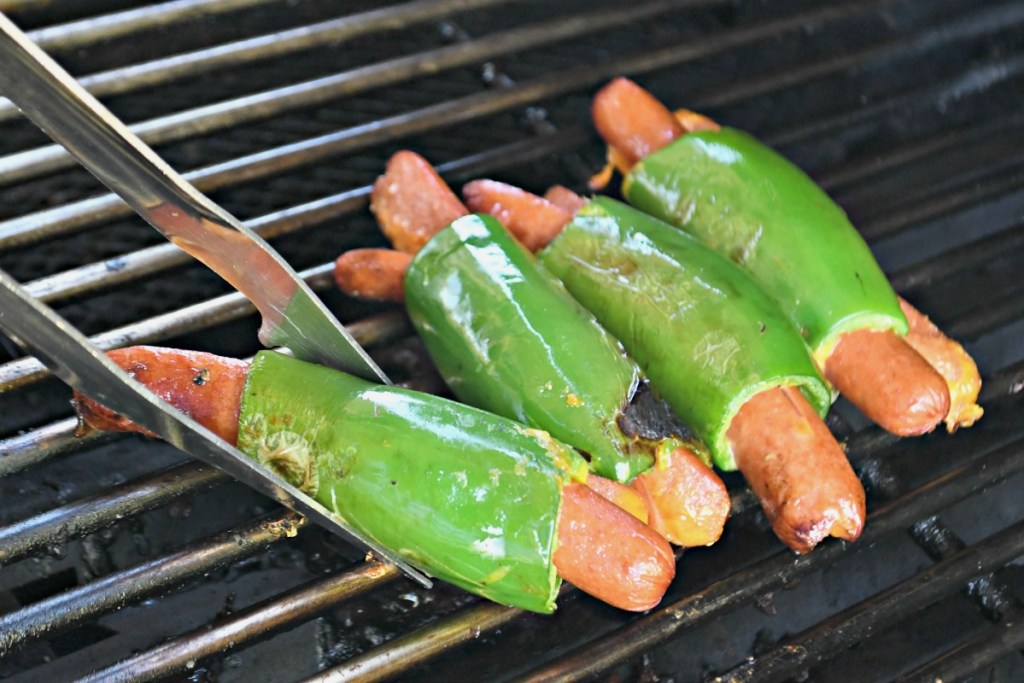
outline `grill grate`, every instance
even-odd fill
[[[487,174],[537,190],[557,182],[582,190],[604,154],[586,119],[592,90],[614,75],[633,75],[660,98],[750,130],[807,169],[850,212],[899,291],[969,348],[984,373],[986,417],[971,430],[902,441],[881,433],[841,403],[831,419],[868,491],[871,518],[858,544],[827,543],[806,557],[795,557],[775,542],[748,491],[732,478],[734,514],[719,545],[685,552],[664,605],[644,616],[620,614],[566,588],[556,617],[539,617],[477,600],[443,585],[427,592],[166,445],[134,437],[74,438],[65,389],[8,342],[0,359],[0,676],[31,680],[182,678],[224,681],[431,679],[822,681],[1022,679],[1022,657],[1024,422],[1020,418],[1024,371],[1024,159],[1020,93],[1024,90],[1024,7],[1015,2],[891,1],[732,3],[716,0],[545,3],[499,0],[330,3],[319,0],[178,0],[160,4],[0,1],[7,11],[195,183],[279,247],[389,373],[425,390],[440,391],[401,311],[347,300],[331,290],[329,263],[341,250],[383,243],[366,212],[369,185],[393,150],[408,146],[428,156],[453,183]],[[0,264],[106,348],[136,343],[177,344],[240,356],[256,351],[252,307],[161,239],[0,101]]]

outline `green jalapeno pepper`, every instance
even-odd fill
[[[412,261],[406,273],[404,288],[408,313],[446,382],[459,399],[470,404],[541,429],[587,453],[596,473],[627,483],[653,465],[657,448],[667,443],[625,435],[619,420],[642,379],[639,367],[583,307],[493,217],[472,214],[458,220],[433,237]]]
[[[635,209],[607,198],[599,197],[588,203],[540,255],[541,262],[564,283],[571,294],[596,315],[601,324],[621,341],[651,379],[652,384],[709,447],[716,464],[727,471],[737,469],[725,436],[729,426],[743,404],[757,392],[781,385],[797,385],[820,414],[825,415],[831,400],[830,390],[818,373],[798,332],[765,292],[745,272],[686,234]]]
[[[542,613],[552,613],[560,582],[552,562],[563,487],[570,479],[586,477],[586,463],[571,449],[538,432],[499,417],[434,396],[377,384],[271,352],[260,352],[253,361],[242,396],[238,447],[284,476],[361,531],[430,574],[495,601]]]
[[[638,163],[624,179],[623,193],[633,205],[680,228],[749,271],[775,299],[804,335],[820,368],[844,332],[860,329],[891,330],[905,336],[908,326],[896,296],[863,239],[840,208],[797,167],[750,136],[734,129],[688,133]]]

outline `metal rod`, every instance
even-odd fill
[[[682,4],[701,6],[720,3],[725,0],[659,0],[650,3],[619,10],[598,12],[566,18],[558,22],[509,30],[471,41],[361,67],[335,75],[270,90],[188,110],[131,125],[130,130],[150,145],[159,145],[202,135],[363,92],[438,73],[518,50],[534,48],[679,9]],[[74,166],[74,161],[60,145],[50,145],[0,157],[0,184],[12,184]]]
[[[339,604],[381,587],[401,576],[396,568],[374,561],[355,569],[309,583],[285,594],[254,605],[210,626],[204,626],[116,664],[83,677],[82,682],[120,680],[144,681],[176,675],[185,675],[206,657],[223,654],[306,620]]]
[[[482,603],[461,610],[454,615],[440,620],[422,629],[392,640],[364,654],[354,657],[338,667],[321,672],[305,680],[305,683],[329,683],[381,681],[404,672],[446,650],[479,637],[523,615],[522,610],[489,603]]]
[[[70,452],[94,445],[98,442],[109,439],[109,435],[95,431],[80,437],[75,436],[78,420],[73,416],[0,441],[0,477],[12,474],[38,464],[56,455]]]
[[[168,2],[82,19],[29,32],[28,37],[45,50],[68,50],[148,30],[164,27],[183,21],[189,21],[258,6],[277,3],[281,0],[173,0]]]
[[[914,291],[941,281],[961,270],[970,270],[982,267],[998,256],[1024,249],[1024,224],[1018,224],[997,233],[916,265],[890,274],[890,280],[896,290],[902,292]]]
[[[0,566],[8,565],[40,549],[62,550],[62,546],[70,540],[105,527],[121,519],[131,517],[169,502],[178,496],[226,481],[228,477],[210,466],[194,463],[186,463],[132,481],[107,491],[90,496],[0,528]]]
[[[388,137],[376,137],[360,142],[350,129],[265,151],[184,174],[186,179],[204,192],[282,172],[286,170],[350,152],[372,144],[394,140],[398,137],[427,130],[430,126],[408,127],[410,114],[380,121],[373,132],[378,133],[381,128],[393,127],[395,133]],[[0,247],[18,246],[127,215],[131,212],[118,200],[110,195],[83,200],[0,222]],[[680,56],[680,61],[705,58],[737,43],[744,44],[796,29],[799,23],[788,19],[765,24],[754,29],[739,29],[740,37],[729,42],[711,41],[688,47]],[[745,100],[759,93],[758,79],[741,81],[737,97]],[[764,80],[775,88],[788,84],[801,67],[795,67],[784,79],[774,78]],[[528,99],[520,97],[505,102],[499,110],[530,104]],[[855,65],[844,62],[831,65],[830,73]],[[464,109],[474,102],[459,100],[455,102],[455,109]],[[695,101],[694,106],[708,106],[707,95]],[[574,79],[563,79],[570,88],[574,83]],[[429,116],[429,110],[422,110],[424,117]],[[355,131],[371,132],[363,127]],[[673,54],[680,52],[677,48],[672,48]],[[485,109],[481,115],[493,112]],[[565,93],[552,91],[551,95]],[[435,116],[431,124],[438,122]]]
[[[464,11],[517,2],[525,0],[420,0],[396,6],[368,11],[282,31],[258,36],[84,76],[78,78],[80,84],[97,97],[120,95],[145,88],[150,88],[224,69],[282,57],[301,51],[326,45],[335,45],[371,33],[403,29],[411,25]],[[0,97],[0,122],[17,117],[19,110],[8,100]]]
[[[958,590],[973,577],[990,572],[1024,554],[1024,522],[1020,522],[979,542],[919,573],[838,614],[819,623],[764,655],[749,660],[717,678],[725,683],[774,683],[800,675],[832,654],[855,645],[870,636],[921,610],[941,596]]]
[[[183,584],[187,581],[265,550],[272,544],[292,534],[307,523],[305,518],[283,510],[164,555],[158,558],[106,576],[0,616],[0,656],[30,640],[53,636],[132,603]]]
[[[996,663],[1000,660],[1024,649],[1024,630],[1018,614],[964,641],[935,659],[905,674],[898,679],[898,683],[935,683],[939,681],[958,681],[967,679],[973,674]]]

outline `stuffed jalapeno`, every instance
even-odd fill
[[[495,601],[542,613],[552,612],[561,577],[617,607],[642,611],[656,604],[674,574],[674,559],[667,543],[651,529],[581,484],[588,477],[585,463],[575,451],[539,431],[439,397],[381,385],[272,352],[260,352],[251,363],[203,353],[136,346],[109,353],[130,374],[208,428],[313,497],[355,527],[427,573]],[[123,431],[136,429],[130,422],[80,395],[76,399],[81,420],[91,428]]]

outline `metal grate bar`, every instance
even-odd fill
[[[681,0],[659,1],[620,10],[602,11],[526,28],[517,28],[475,40],[374,64],[338,74],[188,110],[130,125],[131,130],[151,146],[199,136],[316,105],[369,90],[480,62],[492,57],[560,41],[679,9]],[[76,161],[58,144],[0,157],[0,184],[11,184],[76,166]],[[687,5],[701,6],[720,3],[725,0],[688,0]]]
[[[575,681],[586,680],[616,664],[681,634],[696,628],[709,619],[749,603],[760,595],[779,589],[803,576],[831,565],[849,550],[842,544],[829,543],[804,556],[794,558],[790,552],[781,551],[749,567],[610,633],[531,673],[522,679],[533,681]],[[1024,441],[1019,440],[985,457],[986,467],[979,467],[973,462],[960,466],[923,486],[879,507],[870,515],[859,545],[865,548],[889,533],[906,529],[919,519],[933,515],[961,500],[1024,470]]]
[[[174,0],[159,4],[153,4],[133,9],[75,21],[32,31],[27,34],[31,40],[46,50],[70,50],[117,37],[127,36],[140,31],[166,27],[182,21],[189,21],[262,5],[275,4],[281,0]]]
[[[1024,224],[1018,224],[997,233],[931,259],[926,262],[896,272],[891,275],[890,280],[896,290],[902,293],[926,287],[947,277],[956,272],[978,268],[1000,255],[1024,248]]]
[[[1024,648],[1024,630],[1019,621],[1020,615],[1018,614],[964,642],[935,659],[908,673],[898,679],[898,683],[935,683],[939,681],[956,681],[963,680],[984,668],[993,665],[1001,659]]]
[[[392,566],[373,561],[359,568],[307,584],[285,594],[238,612],[230,617],[211,626],[207,626],[167,642],[153,649],[81,678],[82,682],[120,680],[150,680],[186,672],[204,658],[232,651],[240,645],[295,625],[339,604],[381,587],[399,577],[399,571]]]
[[[946,23],[920,29],[860,50],[848,51],[831,58],[797,64],[780,72],[775,72],[740,83],[722,86],[700,98],[706,108],[721,108],[745,99],[769,95],[781,88],[802,85],[841,73],[904,56],[945,49],[952,43],[963,42],[1024,22],[1024,12],[1016,3],[1010,5],[984,9],[973,15],[967,15],[951,27]],[[783,138],[779,144],[788,144],[790,140]]]
[[[440,116],[434,115],[429,108],[379,121],[372,127],[360,127],[277,148],[188,173],[184,177],[205,192],[264,177],[378,144],[394,140],[402,136],[422,132],[449,121],[453,110],[468,111],[476,107],[479,97],[456,101]],[[0,248],[23,245],[132,214],[127,206],[113,195],[103,195],[0,222]],[[776,23],[759,27],[752,32],[742,30],[739,41],[701,43],[701,51],[686,54],[685,59],[698,59],[733,46],[734,42],[744,44],[796,28],[792,20],[783,20],[781,26]],[[504,101],[498,106],[479,109],[473,116],[460,119],[466,120],[529,104],[531,96],[510,98],[507,92],[500,94]],[[735,91],[738,98],[746,98],[760,94],[757,80],[752,83],[745,83]],[[773,78],[766,80],[776,89],[788,83],[786,79]],[[853,65],[845,63],[830,66],[830,74]],[[697,103],[702,107],[709,106],[709,99],[703,96]],[[608,76],[603,73],[591,81],[595,83]],[[546,93],[546,97],[565,93],[559,91]],[[798,67],[786,73],[799,73]],[[571,78],[565,81],[570,85],[575,80]]]
[[[44,637],[50,637],[136,601],[158,594],[194,578],[263,551],[306,523],[304,518],[285,510],[257,520],[126,570],[112,573],[85,585],[61,593],[0,617],[0,655],[7,653],[27,641]]]
[[[94,431],[80,437],[75,436],[78,420],[72,417],[0,441],[0,477],[10,475],[40,463],[59,454],[70,453],[112,438],[108,434]]]
[[[67,541],[108,526],[118,520],[136,515],[164,504],[183,494],[227,480],[227,476],[217,470],[201,464],[190,463],[170,468],[111,489],[106,492],[86,497],[26,519],[0,528],[0,566],[10,564],[40,549],[62,547]]]
[[[851,184],[913,162],[919,162],[927,157],[1010,135],[1024,128],[1024,117],[1015,115],[992,121],[977,121],[966,127],[942,132],[932,138],[924,140],[916,140],[911,144],[899,147],[882,156],[863,159],[826,172],[818,176],[815,180],[827,191],[837,186]]]
[[[408,117],[404,117],[391,131],[383,125],[371,140],[361,139],[359,134],[343,131],[276,148],[184,174],[185,179],[204,192],[281,173],[379,143],[392,141],[404,135],[429,129],[429,124],[412,129],[407,126]],[[133,211],[114,194],[107,194],[0,222],[0,248],[20,246],[131,215]],[[563,129],[558,136],[510,144],[482,153],[485,158],[501,159],[506,157],[519,161],[527,160],[535,144],[550,154],[582,143],[591,134],[580,126],[572,129]],[[366,187],[317,201],[330,202],[350,194],[369,193]],[[476,165],[483,169],[496,167],[494,163],[477,161]],[[458,170],[458,166],[441,166],[442,170]]]
[[[80,77],[78,82],[96,97],[125,94],[137,90],[154,87],[224,69],[286,56],[316,47],[335,44],[372,33],[405,28],[413,24],[443,17],[456,12],[524,1],[520,0],[419,0],[410,3],[369,11],[340,18],[229,43]],[[0,98],[0,122],[18,116],[18,109],[5,98]]]
[[[868,635],[911,615],[935,601],[938,596],[958,590],[973,577],[993,571],[1024,554],[1024,522],[1020,522],[984,540],[855,606],[819,623],[813,628],[781,645],[765,655],[751,659],[720,677],[723,682],[775,683],[795,676],[840,650],[854,645]]]
[[[453,616],[442,619],[429,626],[405,636],[396,638],[365,654],[354,657],[338,667],[320,672],[316,676],[306,679],[306,683],[331,683],[380,681],[407,671],[447,649],[457,646],[495,629],[525,614],[520,610],[491,603],[482,603],[462,610]]]
[[[381,143],[393,141],[404,135],[419,133],[454,122],[461,122],[527,105],[540,98],[561,95],[580,87],[593,85],[614,74],[614,70],[604,70],[594,75],[554,76],[560,87],[553,89],[549,86],[541,93],[520,92],[517,88],[455,100],[438,115],[435,108],[426,108],[377,121],[372,127],[362,126],[270,150],[188,173],[185,177],[205,192],[245,181],[249,181]],[[131,214],[130,209],[112,195],[106,195],[0,222],[0,247],[18,246]],[[708,57],[740,45],[745,45],[800,29],[804,26],[801,18],[775,21],[749,29],[738,29],[719,39],[653,53],[654,65],[645,64],[645,70],[631,61],[633,72],[671,66]],[[850,10],[839,14],[834,10],[812,15],[807,21],[812,25],[841,18],[863,7],[859,3]],[[757,80],[738,91],[738,97],[746,98],[759,94]],[[490,106],[480,107],[480,101],[501,97]],[[845,64],[832,66],[832,72],[853,65]],[[701,98],[694,106],[707,106],[706,98]],[[453,118],[458,111],[468,113],[457,119]],[[770,79],[778,87],[784,84],[777,79]],[[584,77],[582,85],[576,81]]]

